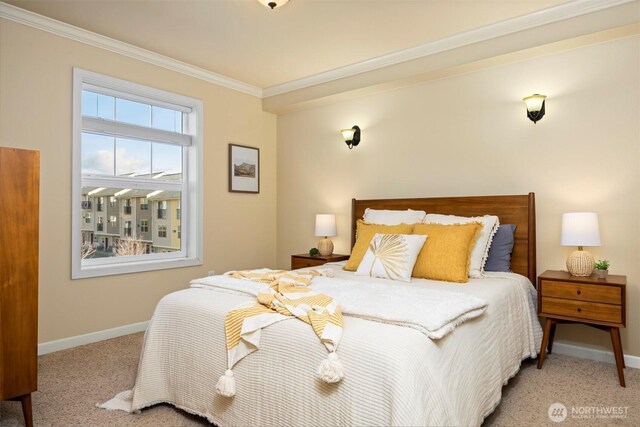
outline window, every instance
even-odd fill
[[[123,213],[129,216],[132,212],[131,199],[126,199],[124,200]]]
[[[91,221],[91,214],[90,212],[86,212],[85,215],[85,223],[90,223]]]
[[[159,201],[157,204],[157,218],[160,219],[166,219],[167,211],[167,201]]]
[[[72,278],[82,278],[202,264],[202,113],[203,109],[201,101],[74,68],[73,101],[73,213]],[[82,209],[90,209],[93,201],[97,212],[107,212],[109,241],[129,244],[131,248],[100,253],[93,257],[81,258],[82,246],[81,235]],[[131,224],[138,222],[140,233],[148,233],[155,221],[164,220],[162,225],[158,225],[158,237],[166,237],[166,230],[173,220],[166,215],[174,206],[183,207],[179,216],[185,232],[171,242],[170,248],[155,248],[148,234],[146,245]],[[102,232],[104,228],[102,216],[96,216],[95,231]],[[155,215],[149,212],[149,201],[156,210]],[[92,231],[94,227],[85,225],[84,230]]]

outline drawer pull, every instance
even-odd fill
[[[577,295],[580,295],[581,294],[581,290],[577,290]]]
[[[579,313],[583,310],[581,308],[577,308],[577,310]]]

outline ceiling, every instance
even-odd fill
[[[9,4],[151,51],[260,88],[268,88],[381,56],[554,6],[567,0],[292,0],[282,7],[272,11],[254,0],[5,0]]]

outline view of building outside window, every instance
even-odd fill
[[[117,252],[116,248],[119,241],[126,238],[131,238],[137,241],[143,249],[142,254],[179,251],[181,249],[180,192],[175,191],[129,190],[125,200],[122,188],[99,188],[83,187],[83,195],[92,203],[85,203],[82,216],[84,220],[82,225],[83,243],[88,243],[95,246],[95,250],[88,258],[96,258],[127,255],[126,251]],[[108,206],[104,206],[103,211],[98,211],[98,200],[105,197],[109,200]],[[112,193],[116,201],[113,206],[108,196],[97,196],[97,194],[105,194]],[[157,205],[156,212],[152,212],[148,207],[149,202]],[[145,197],[138,197],[136,193],[144,193]],[[89,194],[99,189],[97,193]]]
[[[105,181],[104,187],[82,184],[82,230],[83,247],[90,245],[94,250],[90,253],[83,252],[82,259],[181,251],[181,191],[176,191],[176,184],[182,184],[182,147],[178,145],[133,138],[127,138],[88,129],[82,131],[82,180]],[[82,115],[93,119],[131,124],[163,132],[182,133],[183,112],[98,93],[87,90],[82,90]],[[166,189],[143,189],[144,182],[153,182],[157,187],[166,182]],[[123,181],[124,185],[117,187],[113,186],[113,179]]]

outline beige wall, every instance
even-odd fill
[[[5,20],[0,20],[0,145],[41,150],[40,343],[148,320],[158,300],[169,292],[186,287],[189,279],[215,271],[262,266],[288,268],[290,255],[313,248],[317,241],[312,232],[315,213],[336,212],[339,236],[334,239],[337,253],[349,252],[350,198],[536,193],[538,225],[538,269],[561,268],[571,249],[559,246],[560,216],[565,211],[590,210],[599,212],[603,247],[589,249],[596,257],[612,260],[611,272],[629,276],[627,329],[623,331],[624,352],[640,356],[640,108],[640,40],[632,37],[372,95],[277,117],[277,141],[275,116],[262,112],[260,100],[219,86]],[[71,71],[74,66],[201,99],[205,107],[204,266],[70,281],[71,95]],[[227,193],[227,144],[232,142],[261,148],[261,193],[257,195]],[[562,326],[558,337],[610,349],[606,334],[580,326]],[[548,94],[547,116],[535,126],[526,118],[520,98],[535,92]],[[355,124],[363,127],[363,143],[350,151],[340,140],[338,129]]]
[[[158,300],[169,292],[187,287],[190,279],[205,275],[208,270],[224,271],[235,268],[251,268],[275,265],[276,213],[276,116],[262,111],[259,99],[142,62],[5,20],[0,20],[0,145],[41,150],[40,260],[39,343],[149,320]],[[204,266],[70,281],[71,189],[71,158],[72,152],[71,121],[72,67],[78,67],[204,100],[205,113],[204,134]],[[258,195],[227,192],[227,155],[229,142],[259,147],[261,155],[261,191]]]
[[[611,273],[629,276],[627,327],[622,333],[625,353],[640,356],[640,38],[636,36],[447,78],[280,116],[278,120],[278,267],[288,267],[290,254],[304,252],[315,245],[314,214],[332,211],[337,214],[339,236],[334,239],[336,253],[349,253],[350,198],[373,198],[536,193],[537,211],[538,271],[562,268],[571,249],[559,246],[561,213],[569,211],[587,210],[599,213],[603,247],[588,249],[596,257],[612,260]],[[558,338],[611,349],[608,335],[589,327],[568,325],[558,328]],[[522,97],[538,92],[548,95],[546,116],[535,125],[526,118]],[[361,145],[350,151],[341,140],[338,130],[356,124],[363,128]]]

